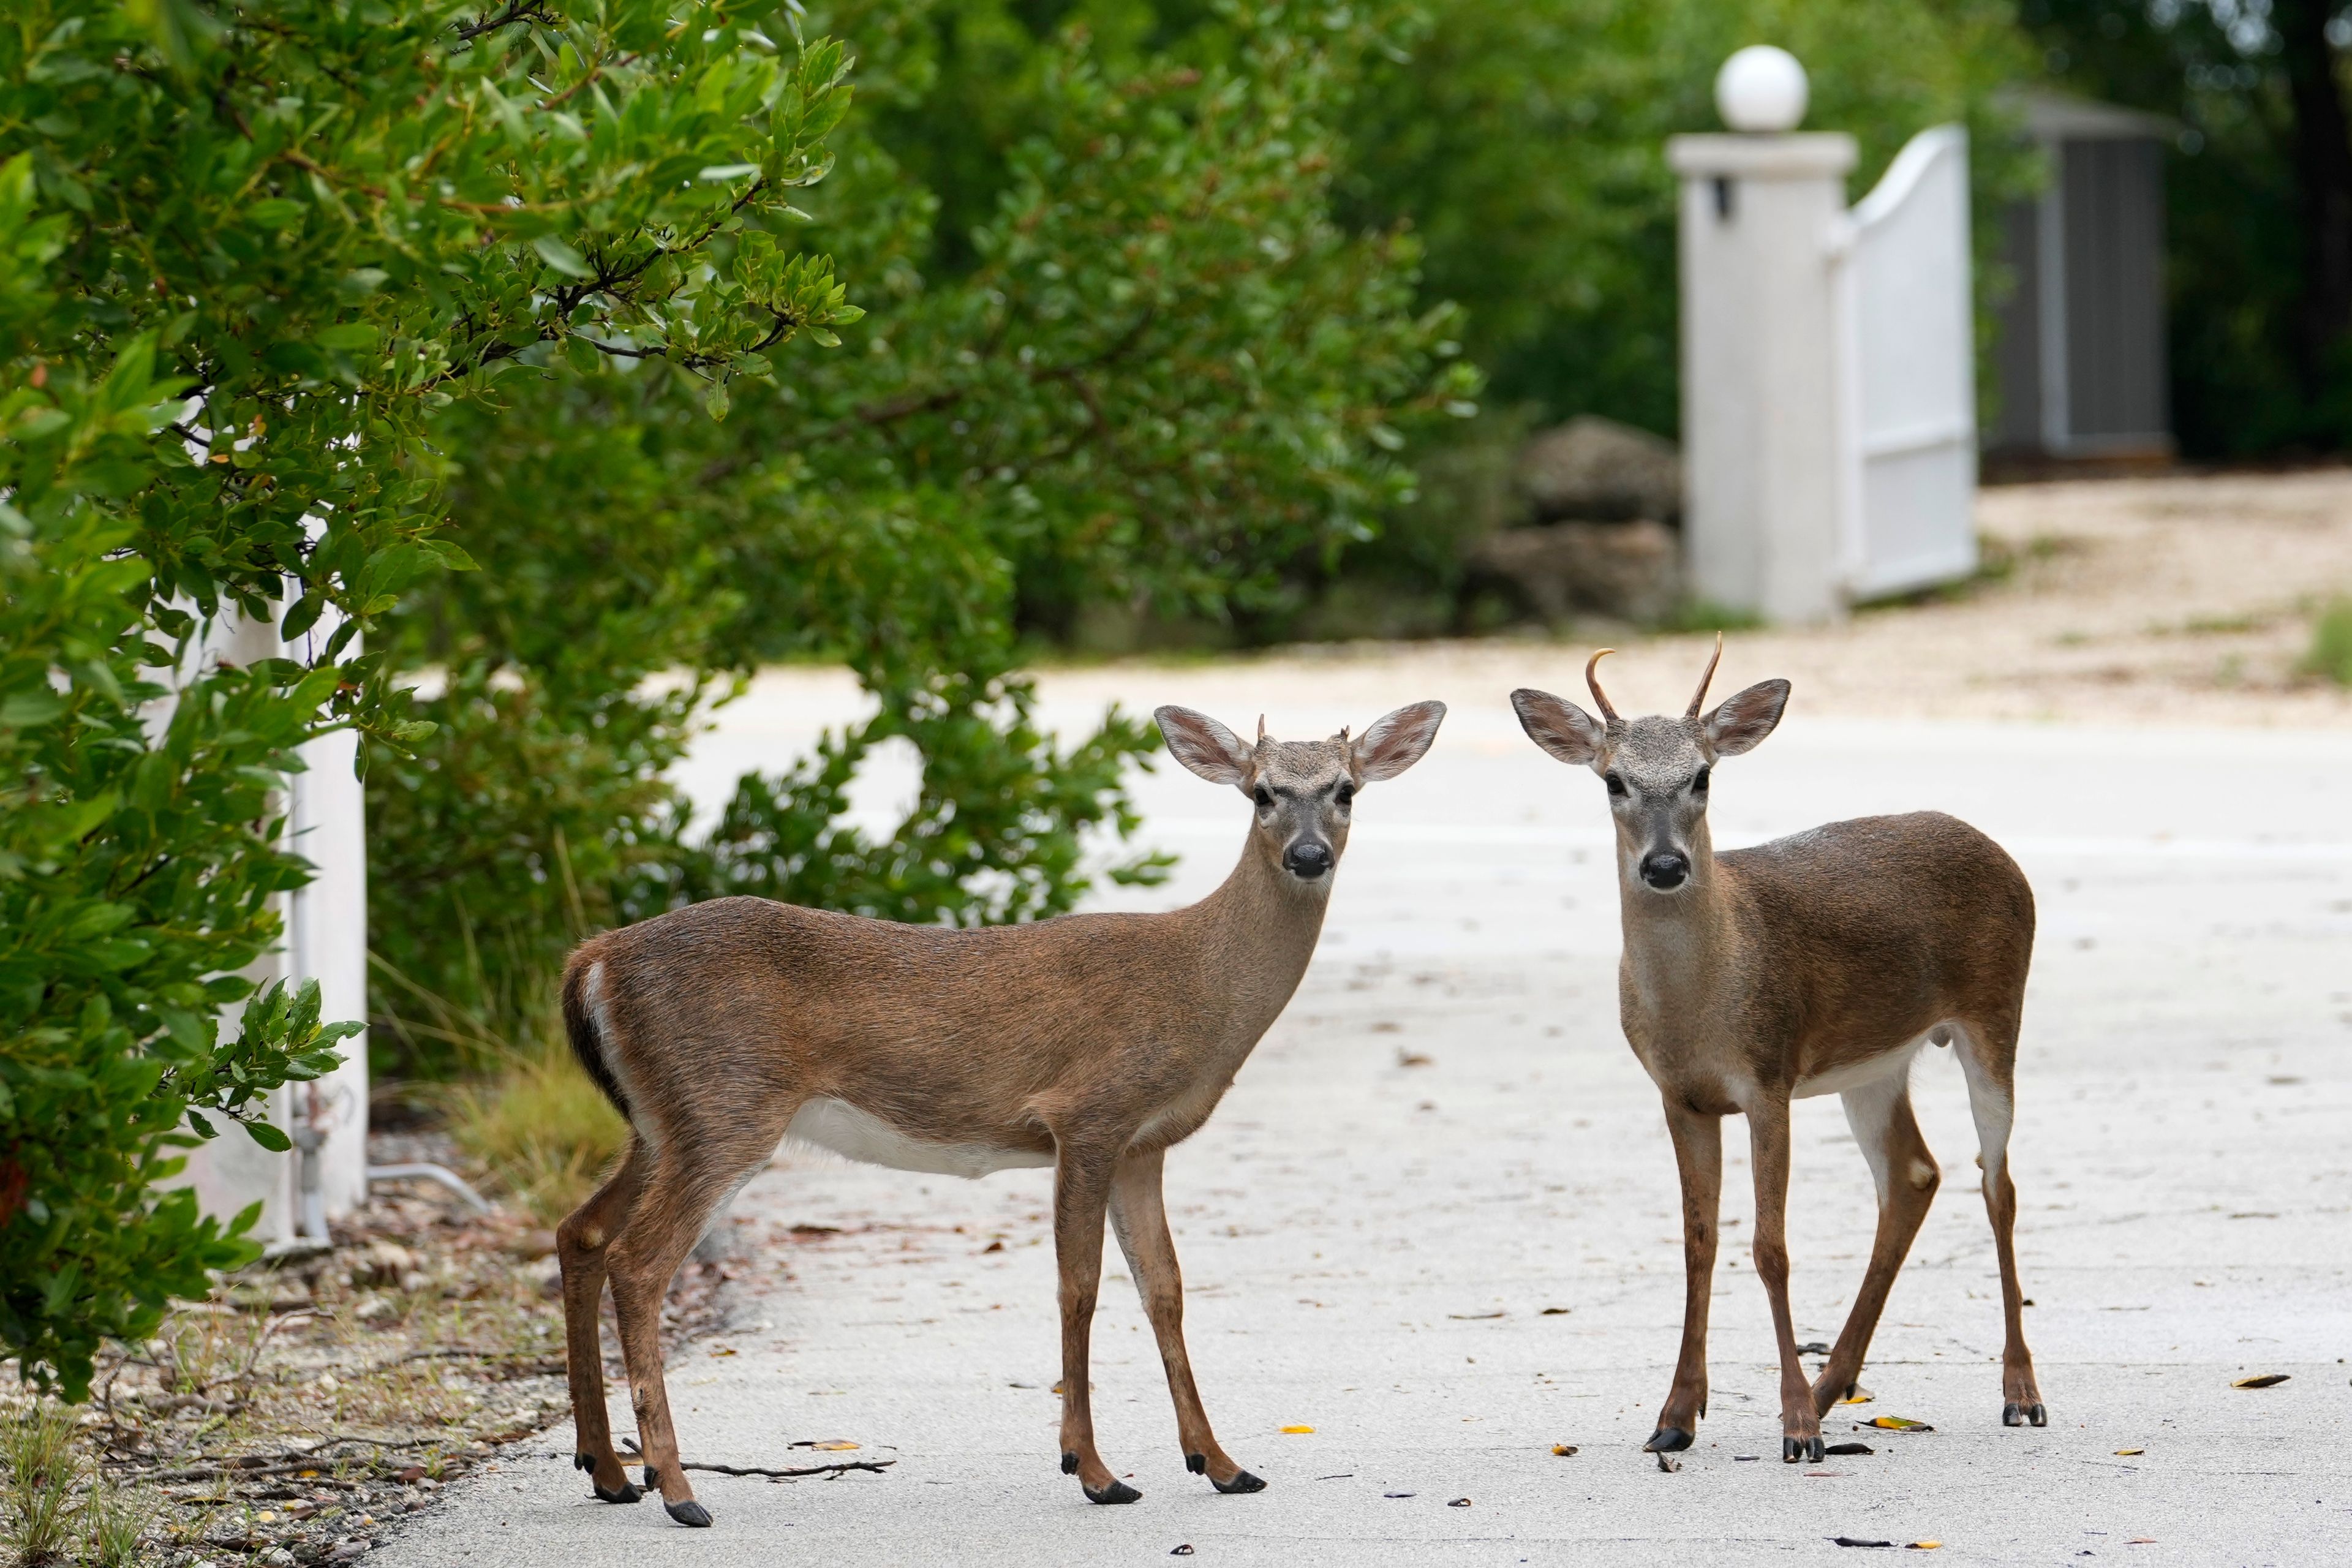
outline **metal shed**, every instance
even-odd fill
[[[2165,218],[2163,156],[2174,127],[2163,118],[2094,102],[2034,92],[2021,100],[2027,131],[2047,155],[2051,180],[2037,199],[2014,205],[2008,216],[2004,251],[2015,284],[2000,312],[1996,361],[2000,400],[1986,449],[2002,457],[2164,460],[2173,452],[2168,401],[2163,256]]]

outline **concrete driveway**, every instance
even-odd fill
[[[1223,1446],[1272,1484],[1262,1495],[1223,1499],[1183,1470],[1153,1342],[1113,1250],[1095,1343],[1102,1451],[1145,1495],[1131,1508],[1093,1508],[1056,1469],[1056,1333],[1045,1171],[1011,1172],[971,1184],[786,1155],[741,1194],[730,1226],[748,1276],[732,1332],[684,1349],[670,1372],[688,1459],[777,1468],[833,1457],[892,1460],[884,1473],[787,1482],[698,1475],[715,1530],[679,1530],[655,1506],[600,1506],[571,1467],[568,1426],[518,1446],[377,1554],[387,1564],[1135,1564],[1183,1553],[1213,1563],[1845,1563],[1833,1539],[1940,1543],[1938,1562],[2313,1564],[2352,1557],[2352,734],[1888,724],[1793,716],[1757,754],[1725,765],[1715,790],[1717,842],[1743,844],[1840,816],[1940,806],[2000,837],[2033,878],[2042,912],[2013,1145],[2029,1332],[2052,1416],[2046,1430],[2000,1427],[1999,1298],[1959,1072],[1943,1051],[1925,1054],[1915,1098],[1947,1177],[1863,1375],[1876,1402],[1834,1413],[1827,1436],[1879,1413],[1929,1422],[1932,1434],[1867,1434],[1874,1454],[1783,1467],[1767,1307],[1740,1244],[1751,1209],[1742,1122],[1727,1122],[1727,1239],[1714,1313],[1712,1415],[1676,1475],[1638,1452],[1668,1380],[1682,1302],[1676,1183],[1655,1099],[1615,1023],[1616,910],[1600,785],[1535,752],[1495,691],[1307,680],[1218,666],[1076,675],[1047,685],[1048,717],[1076,724],[1106,697],[1192,702],[1242,728],[1267,710],[1277,734],[1325,731],[1424,695],[1455,704],[1434,752],[1406,778],[1366,791],[1321,951],[1303,987],[1206,1130],[1168,1162],[1195,1363]],[[1834,1100],[1801,1102],[1790,1219],[1800,1338],[1832,1338],[1869,1248],[1872,1186]],[[1185,857],[1174,885],[1116,901],[1167,906],[1215,885],[1244,831],[1241,799],[1166,768],[1141,785],[1150,839]],[[738,709],[705,753],[710,780],[791,744],[855,700],[815,676]],[[2289,1381],[2255,1393],[2231,1380],[2270,1372]]]

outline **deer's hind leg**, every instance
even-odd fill
[[[1180,1441],[1189,1470],[1206,1476],[1220,1494],[1253,1493],[1264,1489],[1265,1482],[1234,1461],[1216,1442],[1197,1390],[1182,1331],[1183,1300],[1181,1271],[1165,1215],[1162,1189],[1163,1153],[1154,1151],[1121,1157],[1113,1178],[1109,1212],[1114,1230],[1129,1266],[1160,1351],[1176,1412]]]
[[[1909,1052],[1905,1053],[1903,1067],[1841,1096],[1849,1124],[1870,1166],[1877,1193],[1879,1218],[1869,1265],[1846,1321],[1812,1390],[1816,1411],[1824,1416],[1837,1401],[1852,1394],[1893,1284],[1938,1188],[1941,1173],[1917,1127],[1908,1096]]]
[[[575,1421],[575,1467],[590,1472],[595,1497],[608,1503],[634,1503],[641,1498],[614,1450],[605,1403],[599,1309],[606,1279],[606,1248],[626,1223],[650,1163],[644,1143],[633,1135],[621,1162],[596,1192],[560,1225],[557,1233],[557,1254],[562,1274],[569,1384]]]
[[[641,1445],[646,1487],[660,1491],[670,1518],[688,1526],[707,1527],[712,1520],[685,1478],[667,1396],[660,1317],[668,1284],[719,1207],[765,1164],[782,1138],[791,1108],[786,1107],[782,1123],[729,1127],[690,1121],[663,1129],[626,1226],[607,1248],[607,1263]]]
[[[2013,1118],[2013,1075],[2017,1030],[2014,1014],[2003,1019],[1969,1023],[1956,1031],[1961,1037],[1960,1057],[1979,1141],[1983,1194],[1992,1231],[2002,1289],[2005,1325],[2002,1419],[2005,1426],[2047,1426],[2047,1415],[2022,1331],[2022,1294],[2013,1244],[2018,1199],[2006,1161]]]

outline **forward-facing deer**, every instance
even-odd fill
[[[586,942],[567,964],[562,996],[571,1041],[583,1064],[631,1124],[631,1142],[617,1170],[558,1230],[578,1464],[604,1501],[637,1501],[608,1432],[599,1338],[598,1302],[609,1277],[642,1444],[646,1480],[680,1523],[709,1524],[681,1468],[663,1376],[659,1313],[668,1282],[723,1201],[759,1171],[788,1135],[873,1164],[971,1177],[1013,1166],[1052,1166],[1062,1330],[1062,1467],[1097,1504],[1136,1500],[1096,1451],[1087,1376],[1107,1209],[1159,1341],[1187,1467],[1225,1494],[1263,1489],[1215,1441],[1194,1384],[1181,1331],[1182,1286],[1162,1204],[1162,1154],[1202,1125],[1258,1041],[1286,1005],[1314,952],[1359,786],[1401,774],[1432,745],[1445,708],[1426,701],[1391,712],[1360,738],[1283,743],[1260,733],[1254,748],[1207,716],[1169,706],[1155,715],[1171,752],[1190,771],[1252,798],[1255,816],[1237,866],[1218,890],[1193,906],[1162,914],[1076,914],[1022,926],[964,930],[896,924],[739,897],[694,905]]]
[[[1722,649],[1721,640],[1684,716],[1621,719],[1597,683],[1595,653],[1585,672],[1601,720],[1548,692],[1520,689],[1511,698],[1526,732],[1546,752],[1602,776],[1615,826],[1623,936],[1620,977],[1621,1023],[1633,1050],[1661,1091],[1684,1197],[1686,1308],[1676,1372],[1646,1450],[1663,1454],[1687,1448],[1706,1405],[1706,1334],[1717,1237],[1723,1115],[1748,1117],[1756,1195],[1755,1265],[1769,1299],[1780,1362],[1784,1460],[1822,1458],[1820,1418],[1853,1388],[1892,1284],[1940,1180],[1909,1106],[1909,1068],[1923,1044],[1958,1045],[1976,1126],[2006,1314],[2003,1424],[2047,1423],[2024,1338],[2013,1243],[2016,1195],[2007,1167],[2014,1059],[2034,927],[2033,896],[2019,867],[1989,837],[1947,815],[1926,813],[1836,822],[1749,849],[1714,853],[1706,816],[1713,764],[1758,746],[1778,724],[1791,689],[1785,679],[1762,681],[1699,713]],[[1807,1384],[1789,1309],[1785,1222],[1792,1098],[1837,1092],[1875,1180],[1880,1215],[1866,1277],[1819,1378]]]

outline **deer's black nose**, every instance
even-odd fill
[[[1318,879],[1332,865],[1332,856],[1328,846],[1317,841],[1303,840],[1290,846],[1285,854],[1284,862],[1286,868],[1293,874],[1307,880]]]
[[[1671,890],[1682,885],[1688,878],[1690,868],[1688,859],[1679,852],[1659,851],[1646,857],[1641,864],[1641,873],[1644,881],[1657,890]]]

